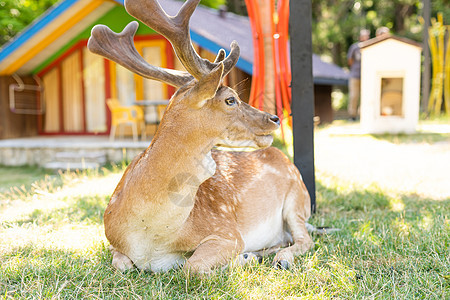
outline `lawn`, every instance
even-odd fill
[[[19,188],[23,187],[27,189],[36,181],[42,179],[47,175],[52,175],[44,169],[35,167],[12,167],[0,166],[0,192],[4,192],[8,190],[12,187]]]
[[[314,250],[297,259],[295,265],[288,271],[272,269],[269,257],[260,265],[219,270],[204,278],[188,278],[179,270],[158,274],[134,271],[122,274],[110,268],[111,257],[102,227],[102,214],[110,195],[121,176],[122,167],[85,173],[70,173],[54,177],[43,177],[36,183],[18,191],[0,193],[0,298],[117,298],[234,299],[335,298],[420,299],[448,299],[450,295],[450,204],[449,179],[447,136],[432,139],[415,137],[414,141],[366,136],[337,136],[324,129],[316,133],[317,199],[318,210],[309,222],[317,226],[330,226],[341,228],[340,232],[322,236],[313,235],[316,244]],[[393,161],[383,159],[389,153]],[[414,159],[424,161],[415,166]]]

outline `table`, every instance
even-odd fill
[[[161,105],[167,105],[169,104],[169,100],[140,100],[138,101],[134,101],[133,104],[136,105],[141,106],[144,108],[144,112],[145,116],[144,117],[146,125],[149,124],[153,124],[158,125],[160,122],[160,120],[158,112],[157,107]],[[155,133],[156,133],[157,127],[156,125]]]

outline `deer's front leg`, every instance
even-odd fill
[[[273,265],[276,268],[284,269],[288,269],[294,261],[294,257],[298,256],[303,254],[312,248],[313,248],[314,244],[309,234],[304,226],[304,230],[302,229],[293,234],[294,240],[294,244],[290,246],[279,251],[274,258]]]
[[[241,238],[227,239],[213,235],[215,236],[210,236],[203,240],[194,252],[192,256],[187,260],[183,268],[188,274],[201,274],[210,272],[213,268],[225,265],[239,253],[243,246],[243,242]]]
[[[110,246],[110,250],[112,254],[113,258],[112,259],[112,266],[121,272],[125,272],[126,271],[134,268],[134,264],[133,263],[128,256],[125,255],[115,249],[114,247]]]

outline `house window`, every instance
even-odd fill
[[[50,133],[68,134],[73,133],[80,134],[101,133],[107,131],[107,126],[105,100],[105,76],[104,59],[89,52],[85,46],[86,42],[80,42],[56,60],[39,74],[42,79],[44,87],[44,100],[46,103],[46,112],[41,121],[40,131],[45,134]]]
[[[168,98],[168,86],[158,81],[146,79],[133,73],[127,69],[115,63],[111,63],[112,97],[117,99],[124,105],[131,105],[140,100],[159,100]],[[167,61],[166,52],[167,42],[158,38],[151,37],[149,40],[143,39],[134,42],[137,50],[144,59],[151,65],[162,67],[167,67]]]
[[[147,79],[133,73],[121,66],[115,63],[111,63],[110,71],[111,70],[112,90],[111,94],[113,98],[117,98],[124,106],[132,105],[141,100],[160,100],[169,98],[169,86],[158,81]],[[169,60],[172,56],[167,56],[168,42],[157,36],[153,36],[139,37],[135,42],[136,49],[147,63],[151,65],[167,68]],[[149,106],[145,108],[145,117],[147,122],[152,123],[159,121],[159,117],[166,106],[157,107]]]
[[[143,79],[143,99],[148,100],[158,100],[165,99],[167,96],[165,92],[164,84],[155,80]],[[159,66],[163,65],[162,59],[163,59],[160,46],[151,46],[147,47],[142,47],[142,55],[144,59],[152,65]]]

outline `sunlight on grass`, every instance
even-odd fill
[[[428,213],[427,215],[422,216],[422,218],[418,225],[422,230],[430,230],[434,224],[434,220],[432,215]],[[446,223],[448,224],[450,220],[446,220],[448,221]]]
[[[316,130],[314,143],[315,147],[315,165],[318,172],[341,179],[348,184],[354,183],[360,186],[375,183],[384,191],[393,191],[397,193],[410,194],[415,193],[420,196],[443,200],[450,198],[450,186],[448,182],[450,166],[450,125],[438,125],[445,128],[444,132],[427,133],[423,132],[409,135],[404,134],[392,135],[376,135],[372,136],[355,133],[355,129],[360,125],[344,123],[338,126],[332,125]]]
[[[360,225],[358,231],[354,232],[354,237],[359,240],[364,242],[367,241],[373,244],[374,245],[379,246],[381,243],[380,239],[373,234],[373,229],[370,223],[370,221],[369,221]]]
[[[392,197],[389,202],[390,202],[390,206],[392,210],[392,211],[399,212],[405,210],[405,206],[403,201],[399,198],[397,197]]]
[[[107,242],[104,236],[103,228],[99,226],[77,225],[67,224],[65,225],[60,225],[56,228],[50,225],[44,226],[34,226],[32,225],[25,228],[20,226],[15,226],[2,230],[0,237],[2,244],[0,247],[0,252],[9,252],[15,249],[31,245],[37,248],[82,251],[101,241]]]
[[[121,173],[106,172],[101,177],[97,172],[92,174],[88,172],[78,173],[61,173],[59,179],[62,183],[57,183],[53,178],[47,178],[32,185],[31,191],[14,190],[4,194],[0,198],[1,202],[0,219],[1,223],[0,232],[0,252],[31,245],[40,248],[75,250],[87,249],[97,242],[106,240],[104,236],[102,225],[102,214],[111,193],[114,189],[121,177]]]

